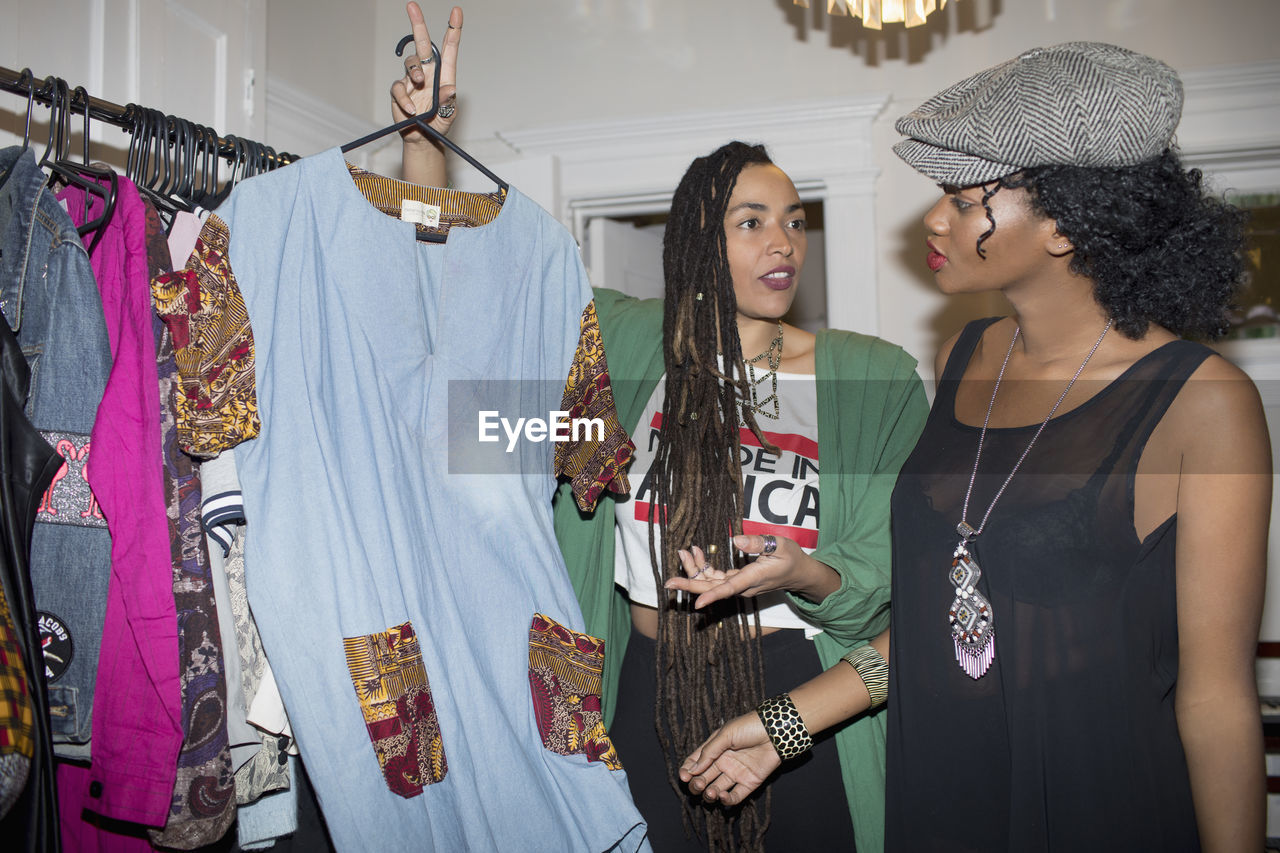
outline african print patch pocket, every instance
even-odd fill
[[[533,708],[544,747],[560,755],[585,754],[590,761],[602,761],[610,770],[621,770],[622,765],[605,728],[601,706],[601,690],[604,655],[604,641],[566,628],[543,614],[534,614],[529,637],[529,675]]]
[[[382,632],[343,640],[349,670],[370,738],[387,784],[392,792],[407,798],[420,794],[424,786],[441,781],[448,773],[439,724],[418,642],[411,623],[407,622]]]

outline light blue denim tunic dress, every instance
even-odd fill
[[[591,292],[573,239],[549,214],[512,188],[496,218],[484,226],[453,229],[446,244],[418,242],[413,225],[382,214],[360,194],[336,148],[241,184],[217,214],[230,226],[230,266],[245,300],[255,340],[261,435],[236,447],[246,518],[246,580],[251,606],[332,838],[342,850],[509,850],[586,851],[647,849],[643,822],[630,799],[625,773],[587,755],[547,749],[531,692],[531,626],[537,613],[577,633],[584,623],[552,531],[553,443],[525,439],[509,454],[506,441],[478,443],[478,410],[497,410],[510,419],[558,410]],[[381,767],[373,742],[379,738],[389,757],[409,741],[426,763]],[[359,689],[388,699],[366,715]]]

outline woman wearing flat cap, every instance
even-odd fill
[[[944,90],[898,121],[897,154],[944,189],[927,215],[927,263],[943,293],[999,290],[1008,300],[1012,315],[973,322],[945,343],[937,359],[938,388],[930,418],[893,491],[892,627],[789,695],[798,718],[780,721],[752,713],[729,722],[686,760],[680,776],[706,799],[736,804],[813,733],[888,701],[886,848],[905,851],[1260,850],[1264,833],[1263,746],[1253,665],[1262,607],[1271,488],[1269,439],[1257,391],[1242,372],[1191,338],[1212,338],[1226,330],[1226,310],[1242,280],[1242,214],[1204,191],[1198,171],[1184,169],[1172,144],[1183,97],[1177,74],[1154,59],[1102,43],[1072,43],[1030,51]],[[733,592],[731,582],[707,576],[678,582],[704,605]]]

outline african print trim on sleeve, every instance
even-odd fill
[[[529,675],[534,712],[543,744],[549,751],[562,755],[585,754],[589,761],[601,761],[611,770],[621,770],[622,765],[605,728],[601,706],[601,689],[604,658],[604,641],[583,633],[571,631],[547,616],[534,614],[529,637]]]
[[[407,798],[420,794],[425,786],[443,780],[448,770],[439,724],[418,642],[411,623],[407,622],[383,632],[344,639],[344,646],[349,670],[369,735],[388,788],[394,793]]]
[[[228,260],[229,232],[227,225],[214,214],[205,223],[185,270],[155,277],[152,281],[152,295],[156,312],[171,331],[180,375],[180,392],[175,397],[180,447],[194,456],[211,457],[257,435],[260,427],[255,388],[253,336],[244,302]]]
[[[577,504],[585,513],[593,510],[605,488],[622,496],[630,491],[626,470],[634,454],[634,443],[618,420],[602,337],[593,300],[583,311],[580,323],[580,337],[563,395],[561,409],[569,413],[570,423],[599,422],[601,429],[588,429],[572,436],[570,441],[556,443],[555,473],[570,480]]]

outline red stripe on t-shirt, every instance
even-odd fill
[[[818,445],[816,441],[807,437],[796,434],[785,434],[761,431],[765,437],[782,451],[790,451],[811,460],[818,460]],[[762,447],[761,443],[749,429],[740,428],[740,440],[742,444],[751,446]]]
[[[638,521],[642,521],[647,522],[651,520],[658,521],[657,517],[652,511],[652,504],[647,501],[633,501],[634,511],[634,518]]]
[[[817,547],[818,531],[814,529],[753,521],[746,518],[743,522],[743,533],[747,535],[759,535],[770,534],[787,537],[797,542],[802,548],[813,549]],[[651,504],[647,502],[634,502],[635,520],[648,522],[651,509]]]

